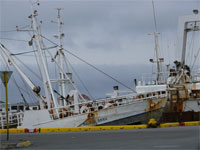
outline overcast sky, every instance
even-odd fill
[[[139,78],[139,74],[152,71],[152,66],[149,62],[149,58],[154,58],[154,40],[153,36],[147,34],[155,31],[153,15],[152,0],[64,0],[60,1],[50,0],[40,0],[40,6],[35,7],[39,12],[38,20],[42,22],[41,26],[42,32],[45,36],[55,41],[53,35],[57,34],[57,28],[56,24],[51,24],[51,20],[56,20],[57,12],[55,8],[64,8],[61,12],[61,20],[64,22],[63,31],[65,35],[63,42],[64,47],[68,49],[75,54],[100,68],[128,85],[134,87],[132,82],[134,78]],[[155,0],[154,2],[156,15],[157,29],[160,33],[159,38],[159,55],[165,59],[165,64],[171,63],[180,56],[180,53],[177,49],[177,29],[178,17],[183,15],[192,14],[193,9],[200,9],[200,0]],[[0,0],[0,31],[6,31],[15,30],[15,26],[22,27],[30,24],[30,20],[28,17],[30,14],[30,7],[28,1]],[[111,91],[113,85],[118,84],[98,74],[83,64],[83,63],[67,54],[66,54],[71,63],[72,63],[81,75],[94,97],[103,97],[105,93]],[[1,42],[10,50],[14,53],[33,50],[29,47],[27,42],[23,42],[0,39]],[[28,41],[30,38],[27,33],[21,32],[0,32],[0,38],[18,39]],[[23,57],[20,58],[27,64],[35,64],[31,57]],[[82,89],[81,85],[78,83],[78,88]],[[1,94],[4,88],[1,85]],[[199,33],[196,36],[200,38]],[[200,47],[200,45],[196,45],[196,47]],[[11,91],[15,91],[13,87]]]

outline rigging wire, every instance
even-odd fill
[[[154,1],[152,0],[153,11],[154,17],[154,22],[156,33],[157,31],[157,27],[156,18],[154,5]]]
[[[18,90],[24,102],[24,104],[28,106],[29,105],[24,96],[20,89],[18,84],[17,83],[16,79],[14,77],[13,75],[11,79],[13,79],[14,83]],[[26,89],[27,89],[27,88],[26,87]]]
[[[0,31],[0,32],[4,33],[11,32],[18,32],[18,30],[24,29],[28,27],[30,25],[26,25],[26,26],[19,28],[18,29],[17,25],[15,30],[10,30]]]
[[[188,49],[191,50],[193,46],[193,41],[195,32],[192,32],[192,37],[189,44]],[[188,50],[188,55],[187,55],[186,60],[187,62],[191,61],[189,59],[192,57],[190,52]]]
[[[55,77],[57,80],[58,76],[57,71],[56,62],[54,66],[55,66]],[[56,85],[56,89],[59,89],[59,87],[57,83]]]
[[[35,49],[34,44],[32,44],[32,49],[34,52],[35,60],[37,64],[37,67],[39,68],[39,63],[38,64],[39,59],[38,61],[39,57],[38,59]],[[42,83],[42,74],[40,69],[39,69],[38,70],[40,75],[41,81]],[[32,34],[31,36],[30,30],[28,33],[31,38],[32,38]]]
[[[46,63],[47,68],[47,72],[49,72],[49,66],[47,62],[47,55],[45,51],[43,51],[44,56]],[[41,40],[42,49],[46,49],[46,47],[42,39]],[[41,33],[41,29],[39,25],[40,34]]]
[[[192,65],[191,70],[192,70],[195,64],[199,54],[200,50],[200,49],[199,47],[197,54],[195,56],[194,61]]]
[[[22,64],[32,73],[39,79],[41,80],[41,78],[33,71],[24,63],[21,61],[23,60],[21,60],[15,56],[12,56],[16,58],[16,60],[17,60]],[[2,56],[3,56],[3,55],[2,54]],[[5,60],[5,62],[6,62],[6,61]]]
[[[73,81],[68,77],[69,80],[75,90],[77,90],[80,95],[81,98],[86,101],[84,97],[83,99],[83,97],[79,91],[73,83]],[[63,73],[64,73],[63,69],[59,66],[57,62],[55,60],[55,62],[58,67],[62,72]],[[51,57],[52,59],[53,61],[54,59],[54,58],[51,53],[47,50],[47,51]],[[41,37],[43,36],[41,35],[40,35]],[[53,90],[55,91],[57,90]],[[56,93],[57,93],[58,92],[56,92]]]
[[[16,53],[12,53],[12,55],[21,55],[35,52],[38,50],[31,50],[33,51],[24,52]],[[47,48],[41,50],[43,50],[52,49],[57,47],[58,46],[54,46]]]
[[[32,98],[30,93],[33,93],[28,90],[29,88],[28,89],[27,85],[22,77],[20,76],[21,79],[25,87],[27,95],[28,95],[30,100],[31,100],[32,104],[34,102],[33,98]]]
[[[25,99],[21,91],[20,90],[18,85],[14,76],[12,76],[11,79],[13,79],[14,83],[18,89],[23,99]],[[7,66],[7,71],[8,70],[10,70],[10,68],[8,64],[6,63],[5,56],[4,58],[2,53],[2,59],[3,59],[2,63],[4,66]],[[26,87],[26,89],[27,89],[27,88]],[[6,67],[5,67],[5,68],[6,68]]]
[[[5,38],[0,38],[0,39],[7,40],[18,41],[25,42],[29,42],[27,40],[17,39]]]
[[[17,32],[17,30],[6,30],[4,31],[0,31],[0,32],[4,33],[11,32]]]
[[[41,81],[42,81],[41,77],[30,68],[18,58],[15,56],[14,56],[16,59],[17,60],[23,65],[32,73],[36,76],[34,77],[36,77]]]
[[[101,70],[95,66],[86,61],[73,53],[68,50],[64,48],[62,49],[74,57],[78,59],[94,69],[99,72],[110,78],[116,82],[120,84],[128,89],[129,89],[134,92],[137,92],[131,88],[123,83],[119,81],[110,75]],[[53,44],[54,44],[58,46],[59,45],[49,39],[45,37],[42,35],[40,36],[42,37]]]
[[[83,81],[75,70],[71,63],[70,63],[68,59],[67,58],[68,62],[68,63],[66,61],[66,59],[65,60],[64,58],[66,65],[67,63],[71,68],[73,72],[74,72],[78,79],[81,83],[87,92],[89,96],[93,99],[95,98],[92,96],[92,95],[89,91],[87,87],[86,86]],[[66,55],[65,57],[66,58]]]
[[[152,62],[152,74],[154,70],[154,64]],[[155,51],[152,52],[154,52],[153,55],[153,59],[155,59]],[[153,73],[151,77],[152,79],[153,77]]]
[[[191,67],[192,63],[193,56],[194,50],[194,44],[195,32],[193,31],[194,32],[192,37],[192,41],[191,52],[190,64],[189,64]]]
[[[16,79],[15,79],[13,75],[11,78],[14,82],[14,83],[18,89],[23,100],[25,99],[24,96],[21,91],[22,89],[29,97],[29,98],[32,102],[33,104],[34,101],[32,97],[31,98],[29,91],[28,93],[28,89],[27,86],[25,82],[22,78],[21,76],[20,76],[23,83],[24,83],[25,89],[24,89],[20,87],[19,86],[17,83]],[[3,64],[5,65],[3,66],[7,66],[8,70],[10,70],[10,69],[9,65],[5,63],[6,64],[3,63],[7,61],[4,59],[6,58],[2,57],[4,60],[2,64]],[[35,97],[33,94],[32,92],[32,96]]]
[[[9,70],[9,66],[5,63],[6,61],[4,57],[2,56],[4,56],[3,52],[0,51],[3,61],[1,61],[3,66],[4,66],[4,70]]]
[[[13,80],[19,91],[22,97],[22,99],[25,99],[24,96],[20,90],[20,89],[24,91],[29,97],[29,98],[33,104],[35,101],[33,98],[34,97],[35,99],[35,94],[34,96],[33,92],[28,91],[29,87],[28,89],[27,85],[21,76],[20,76],[26,90],[25,90],[22,88],[20,88],[16,81],[16,79],[14,77],[13,75],[11,79],[13,78]],[[11,70],[8,68],[10,68],[8,64],[4,62],[7,62],[4,56],[2,52],[0,50],[0,53],[2,53],[1,55],[3,60],[2,63],[3,64],[5,65],[3,66],[7,66],[7,70]],[[15,58],[19,59],[16,57],[15,57]],[[25,67],[27,67],[26,65]]]

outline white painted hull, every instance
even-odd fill
[[[131,103],[129,104],[123,105],[116,107],[103,110],[93,113],[95,114],[93,120],[93,122],[89,121],[87,123],[87,121],[82,125],[88,125],[92,123],[94,125],[124,125],[138,123],[148,122],[151,117],[157,117],[157,120],[159,120],[162,114],[162,111],[165,106],[166,102],[166,98],[161,101],[160,107],[159,107],[156,109],[150,111],[149,108],[149,104],[148,100],[141,100],[135,103]],[[155,100],[155,102],[157,101],[159,100]]]
[[[86,126],[97,125],[112,124],[112,122],[115,122],[120,121],[115,125],[120,124],[130,124],[133,122],[140,122],[145,120],[147,122],[149,118],[147,117],[145,118],[143,117],[139,119],[138,116],[145,115],[143,114],[150,116],[148,117],[152,117],[150,112],[156,112],[157,116],[161,116],[162,111],[159,111],[164,107],[166,103],[166,99],[164,98],[161,100],[155,99],[154,101],[156,104],[159,100],[161,102],[158,108],[152,110],[148,110],[149,108],[149,104],[148,99],[134,101],[134,102],[121,105],[114,107],[109,108],[98,111],[93,112],[93,116],[92,118],[88,118],[88,113],[81,114],[68,117],[54,120],[51,119],[49,115],[48,110],[43,110],[27,111],[24,113],[24,117],[23,122],[21,126],[18,126],[18,128],[31,128],[29,129],[38,128],[61,127],[69,127]],[[127,121],[121,121],[125,119]]]
[[[22,125],[17,127],[20,128],[27,128],[31,129],[38,128],[43,128],[60,127],[74,127],[78,126],[84,122],[87,118],[87,114],[83,114],[71,116],[64,118],[53,120],[51,119],[47,110],[38,110],[34,111],[30,111],[24,112],[24,116]]]
[[[96,118],[97,125],[108,123],[113,121],[118,120],[129,117],[139,115],[145,113],[144,109],[148,108],[147,103],[143,102],[140,102],[136,104],[132,104],[120,106],[116,108],[100,111],[98,114],[98,118]]]

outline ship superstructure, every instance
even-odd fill
[[[175,68],[169,68],[168,64],[166,73],[162,72],[158,72],[153,74],[158,76],[159,78],[155,78],[149,82],[145,82],[145,80],[139,81],[136,87],[136,91],[139,93],[146,92],[151,92],[159,90],[164,90],[167,94],[167,101],[165,109],[163,116],[163,121],[188,121],[199,120],[200,110],[200,89],[199,70],[195,71],[190,68],[186,63],[185,58],[186,60],[186,51],[187,37],[189,32],[197,32],[200,30],[199,26],[200,20],[200,15],[198,14],[198,10],[193,10],[194,14],[192,15],[181,16],[179,19],[178,30],[178,36],[180,40],[180,49],[182,52],[181,59],[180,61],[174,60]],[[164,80],[160,80],[158,74],[162,75]],[[148,75],[151,76],[153,75]]]

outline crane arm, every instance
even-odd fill
[[[0,47],[3,53],[7,56],[9,60],[18,72],[20,75],[25,81],[28,85],[33,91],[38,98],[39,98],[40,102],[41,109],[42,108],[44,108],[41,106],[45,105],[42,103],[45,103],[45,99],[40,95],[40,88],[39,86],[35,86],[32,82],[19,67],[16,63],[15,61],[11,56],[12,53],[2,44],[0,42]]]

